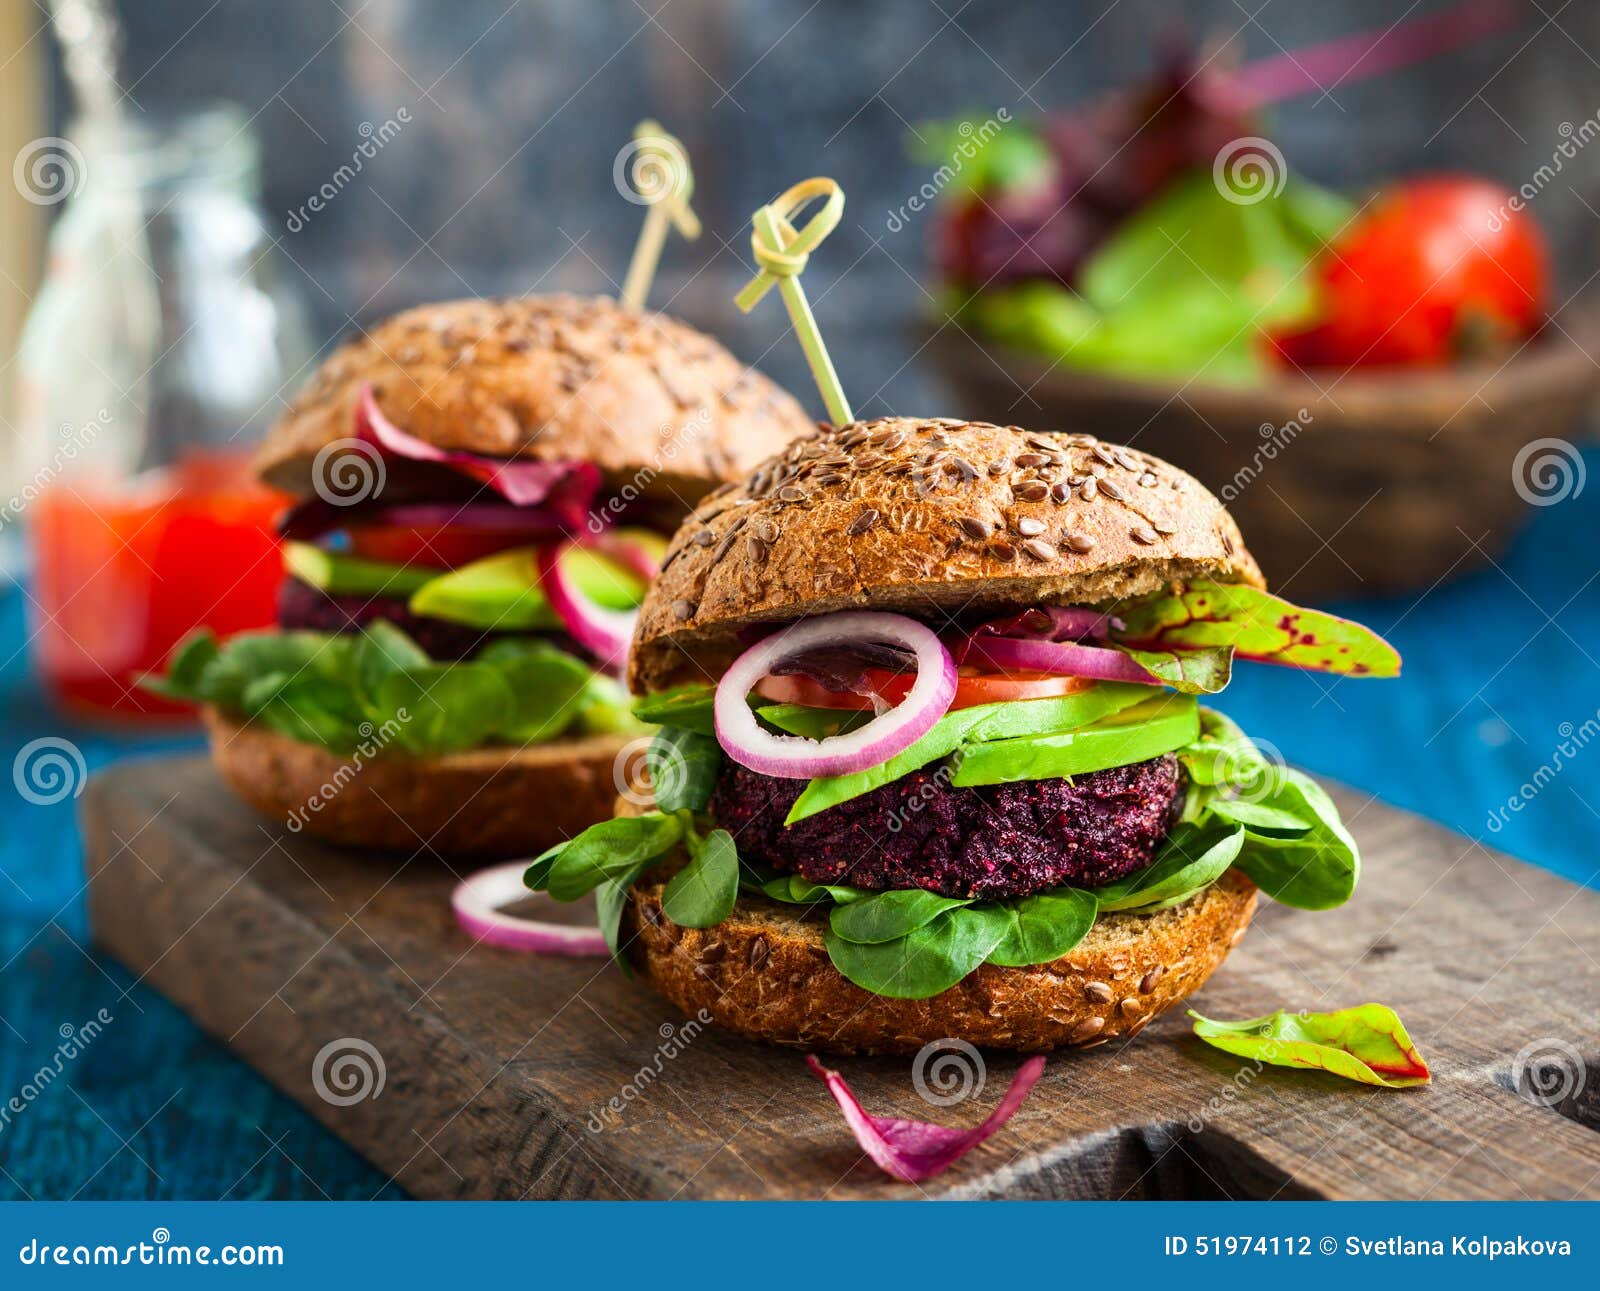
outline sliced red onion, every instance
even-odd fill
[[[718,683],[714,704],[716,732],[724,750],[735,760],[753,770],[776,777],[801,779],[850,773],[879,766],[923,736],[948,709],[957,685],[957,665],[932,629],[906,616],[883,612],[845,611],[804,620],[765,638],[742,653]],[[855,730],[821,740],[773,733],[760,725],[746,700],[755,686],[788,659],[813,649],[866,642],[899,644],[915,654],[916,677],[904,701]]]
[[[1006,637],[1035,638],[1053,641],[1104,639],[1112,627],[1121,627],[1120,621],[1109,615],[1084,607],[1045,606],[1031,608],[1019,614],[987,623],[976,629],[974,635],[980,634]]]
[[[570,635],[606,669],[619,669],[625,661],[638,615],[638,610],[618,611],[597,605],[585,596],[562,567],[561,556],[570,547],[566,544],[550,544],[536,552],[537,570],[546,599]],[[587,546],[626,568],[628,561],[611,548],[611,544],[603,537]]]
[[[590,500],[599,487],[599,471],[590,463],[552,462],[495,458],[473,453],[443,450],[395,426],[382,412],[377,402],[370,382],[362,388],[357,408],[356,437],[371,442],[383,451],[399,458],[439,463],[488,485],[516,506],[533,506],[545,501],[559,485],[569,485]]]
[[[974,635],[967,639],[961,651],[964,663],[978,663],[1001,670],[1030,670],[1100,680],[1162,685],[1160,679],[1120,651],[1106,647],[1085,645],[1074,642],[1060,642]]]
[[[603,935],[597,926],[577,926],[547,923],[508,915],[501,908],[533,897],[523,882],[528,862],[519,860],[478,872],[459,884],[452,893],[451,904],[459,926],[477,940],[510,950],[580,957],[599,957],[611,954]]]
[[[1044,1070],[1045,1058],[1036,1055],[1022,1063],[1001,1101],[980,1126],[966,1131],[903,1118],[874,1117],[865,1111],[839,1072],[825,1067],[814,1055],[807,1055],[807,1067],[823,1081],[840,1108],[861,1149],[887,1174],[904,1182],[917,1183],[937,1175],[996,1133],[1019,1108]]]
[[[393,505],[364,501],[348,507],[335,505],[315,496],[295,504],[278,520],[278,533],[288,541],[312,541],[329,532],[367,525],[412,528],[440,528],[527,535],[533,539],[572,531],[581,520],[581,512],[564,506],[519,507],[507,503],[487,502],[402,503]]]

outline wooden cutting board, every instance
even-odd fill
[[[84,796],[91,920],[97,941],[419,1198],[1197,1197],[1600,1198],[1600,896],[1349,790],[1335,793],[1365,853],[1366,872],[1356,899],[1339,911],[1310,915],[1265,903],[1252,932],[1194,1002],[1213,1018],[1251,1017],[1282,1006],[1325,1009],[1376,1000],[1396,1007],[1436,1072],[1431,1088],[1375,1092],[1322,1075],[1255,1067],[1201,1044],[1174,1010],[1132,1042],[1054,1056],[1024,1109],[985,1146],[921,1189],[893,1183],[863,1161],[832,1102],[798,1056],[689,1023],[608,963],[523,956],[475,944],[455,926],[447,904],[454,877],[439,861],[338,853],[263,821],[234,800],[203,759],[131,763],[97,779]],[[838,1060],[869,1111],[975,1125],[999,1097],[1018,1060],[990,1054],[985,1090],[959,1105],[932,1108],[914,1092],[910,1059]],[[1551,1055],[1573,1077],[1542,1102],[1516,1089],[1518,1053]],[[356,1065],[314,1074],[319,1053],[366,1065],[366,1098]]]

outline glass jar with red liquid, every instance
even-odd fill
[[[31,309],[19,354],[19,433],[3,466],[5,485],[28,536],[33,580],[28,592],[33,663],[48,691],[77,715],[135,718],[173,715],[183,711],[137,688],[139,675],[159,668],[182,637],[202,625],[222,635],[271,624],[281,571],[273,524],[287,500],[254,480],[248,462],[257,437],[277,414],[309,355],[298,297],[276,276],[277,258],[258,206],[257,148],[241,113],[216,107],[163,122],[99,121],[73,137],[80,175],[52,232],[45,282]]]

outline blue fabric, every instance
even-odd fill
[[[1600,817],[1600,749],[1585,748],[1585,727],[1600,709],[1600,571],[1594,548],[1600,527],[1600,453],[1585,459],[1591,484],[1580,496],[1533,513],[1527,530],[1503,562],[1417,597],[1335,606],[1384,632],[1405,655],[1405,677],[1390,683],[1338,680],[1244,665],[1220,706],[1290,760],[1450,825],[1469,836],[1591,885],[1600,875],[1592,843]],[[399,1191],[153,992],[87,949],[81,854],[71,798],[52,805],[31,805],[0,777],[6,802],[0,846],[0,1107],[56,1058],[63,1026],[81,1027],[104,1007],[114,1018],[21,1112],[0,1121],[0,1196],[365,1198]],[[63,736],[79,747],[91,771],[120,758],[197,748],[192,736],[109,735],[71,726],[47,707],[26,667],[23,592],[0,590],[0,689],[4,699],[0,770],[36,737]]]

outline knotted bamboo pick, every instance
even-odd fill
[[[698,239],[702,225],[688,203],[693,191],[693,178],[687,155],[679,139],[665,132],[658,122],[648,119],[636,125],[632,142],[619,153],[613,170],[618,189],[629,200],[648,207],[628,268],[620,296],[622,304],[642,310],[655,275],[670,223],[687,240]]]
[[[748,312],[776,285],[779,289],[827,410],[835,425],[846,425],[854,418],[799,279],[811,252],[835,229],[843,212],[845,194],[831,178],[817,177],[800,182],[754,213],[751,240],[752,254],[761,271],[734,299],[741,311]],[[823,205],[798,232],[792,221],[807,204],[818,198],[825,198]]]

